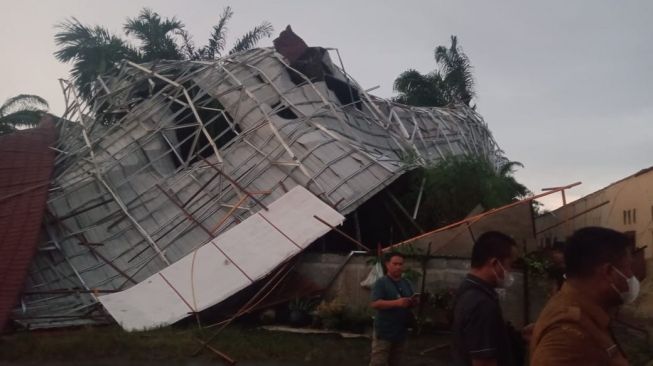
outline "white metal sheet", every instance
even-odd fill
[[[340,225],[344,221],[344,217],[301,186],[296,186],[268,206],[268,211],[262,210],[200,248],[140,283],[124,291],[99,297],[104,307],[125,330],[133,331],[168,325],[184,318],[194,311],[200,311],[219,303],[266,275],[281,263],[297,254],[312,242],[330,230],[327,226],[315,219],[314,214],[334,226]]]

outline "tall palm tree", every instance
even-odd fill
[[[199,48],[194,47],[192,38],[181,21],[175,18],[163,18],[151,9],[143,8],[136,18],[128,18],[123,28],[126,34],[135,37],[139,43],[136,47],[119,37],[111,34],[106,28],[99,26],[86,26],[73,17],[55,26],[60,30],[55,34],[55,41],[59,48],[54,55],[60,62],[73,62],[71,73],[77,89],[83,99],[90,101],[94,95],[93,85],[98,76],[109,72],[119,61],[126,59],[137,62],[153,61],[158,59],[177,60],[213,60],[223,55],[226,45],[227,23],[233,15],[231,8],[226,6],[213,29],[208,44]],[[273,28],[269,22],[265,21],[237,39],[229,53],[239,52],[254,47],[262,38],[272,36]]]
[[[474,89],[474,80],[472,74],[472,67],[468,57],[458,45],[457,36],[451,35],[451,47],[437,46],[434,53],[436,62],[440,68],[440,72],[442,76],[450,101],[458,100],[469,106],[475,94]]]
[[[202,60],[209,61],[221,57],[226,47],[227,24],[233,15],[232,9],[228,6],[223,9],[223,11],[219,18],[217,23],[213,28],[207,44],[199,48],[195,48],[191,36],[184,30],[178,33],[182,38],[184,55],[186,59],[195,60]],[[228,53],[231,54],[253,48],[261,39],[271,36],[274,30],[273,26],[269,22],[265,21],[254,27],[235,41],[234,45]]]
[[[236,40],[235,44],[229,52],[231,54],[244,51],[255,47],[258,42],[262,39],[266,37],[270,37],[274,30],[272,25],[268,22],[264,22],[257,26],[256,26]]]
[[[441,75],[437,71],[427,74],[422,74],[415,70],[409,69],[398,76],[394,83],[393,88],[400,94],[394,99],[399,103],[416,106],[443,106],[447,104],[447,96]]]
[[[94,94],[93,85],[98,76],[108,72],[119,62],[124,59],[137,61],[141,59],[139,52],[119,37],[111,34],[107,29],[99,26],[92,27],[82,24],[75,17],[55,25],[60,30],[55,35],[55,43],[60,47],[54,54],[57,59],[62,62],[72,62],[71,76],[81,97],[87,101],[91,100]]]
[[[139,49],[143,56],[143,61],[147,62],[155,60],[178,60],[184,58],[181,49],[173,36],[184,29],[184,24],[175,18],[163,18],[157,13],[148,8],[143,8],[138,16],[134,18],[128,18],[123,28],[127,35],[132,35],[141,42]]]
[[[20,128],[29,127],[35,127],[43,116],[47,111],[49,106],[46,100],[36,95],[25,94],[21,94],[8,99],[5,103],[0,106],[0,135],[13,132]]]
[[[419,106],[445,106],[452,103],[461,102],[469,106],[475,94],[471,63],[466,55],[458,45],[457,36],[451,36],[451,46],[448,48],[444,46],[438,46],[435,50],[435,60],[439,69],[427,74],[422,74],[415,70],[411,69],[404,72],[398,76],[393,85],[395,91],[399,94],[394,100],[404,104]]]

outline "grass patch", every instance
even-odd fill
[[[198,329],[182,329],[170,327],[142,332],[126,332],[117,326],[106,326],[75,329],[24,332],[3,336],[0,341],[0,360],[19,362],[39,362],[78,361],[98,359],[145,360],[177,360],[188,359],[200,346],[196,339],[202,338]],[[369,340],[361,339],[343,339],[338,336],[310,335],[270,332],[254,328],[239,326],[230,326],[221,332],[210,344],[216,348],[237,360],[245,361],[258,360],[279,360],[299,362],[310,362],[316,360],[342,363],[354,359],[360,361],[349,364],[359,364],[369,353]],[[201,357],[218,358],[212,352],[204,350]],[[207,329],[204,334],[212,335],[215,330]]]

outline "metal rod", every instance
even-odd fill
[[[536,236],[542,233],[564,224],[574,219],[587,213],[603,206],[611,202],[608,200],[582,211],[579,213],[565,219],[563,221],[536,232]]]
[[[419,191],[417,199],[413,213],[412,218],[414,220],[416,220],[422,197],[422,193],[423,194],[426,181],[426,180],[425,176],[422,180]]]
[[[185,209],[179,201],[164,189],[158,184],[155,186],[176,206],[182,211],[187,219],[192,222],[200,228],[210,237],[212,237],[212,233],[198,221]]]
[[[79,288],[75,288],[73,289],[55,289],[51,290],[33,291],[24,291],[20,294],[25,295],[32,295],[53,294],[66,294],[89,293],[113,293],[120,292],[120,290],[93,289],[88,290]]]
[[[163,280],[175,293],[189,309],[191,313],[196,313],[197,311],[190,304],[179,292],[168,280],[163,274],[162,272],[158,272],[159,275]]]
[[[344,237],[349,240],[357,246],[362,249],[368,252],[372,250],[367,247],[350,236],[344,232],[330,224],[328,222],[316,215],[313,215],[314,218],[330,228]]]
[[[211,230],[211,235],[215,235],[216,231],[220,228],[233,213],[236,209],[240,207],[240,206],[249,196],[245,195],[240,198],[240,199],[236,204],[235,206],[230,209],[227,213]]]
[[[448,229],[459,226],[467,222],[474,222],[484,217],[524,203],[529,203],[541,197],[555,193],[559,190],[572,188],[582,183],[580,181],[566,186],[561,187],[557,190],[552,191],[532,196],[516,202],[494,209],[482,213],[450,224],[426,233],[419,235],[410,239],[397,243],[385,248],[384,251],[392,250],[395,247],[409,243]]]
[[[72,235],[79,240],[80,244],[84,246],[95,255],[100,258],[117,272],[130,281],[135,284],[138,283],[133,278],[116,266],[112,261],[108,259],[93,247],[93,244],[89,243],[85,236],[81,233],[77,233]],[[64,223],[51,213],[50,214],[61,227],[70,232],[71,232],[70,228]]]
[[[203,185],[182,204],[182,207],[186,207],[195,197],[204,191],[204,190],[208,185],[214,181],[214,179],[220,175],[217,171],[213,176],[206,181]]]
[[[386,190],[385,192],[392,201],[406,217],[410,222],[420,233],[424,233],[425,231],[411,216],[408,212],[394,195],[390,190]]]
[[[74,210],[67,214],[59,217],[58,219],[61,220],[65,220],[98,207],[106,204],[112,202],[112,199],[107,199],[88,207],[81,209]]]
[[[268,208],[260,201],[250,193],[246,190],[236,181],[220,170],[220,169],[203,157],[200,158],[215,170],[231,183],[232,185],[236,187],[242,192],[248,196],[266,211],[268,211]]]
[[[291,238],[281,230],[275,225],[266,217],[260,212],[258,212],[258,215],[262,218],[271,226],[277,231],[281,234],[289,241],[299,249],[302,250],[304,249]]]

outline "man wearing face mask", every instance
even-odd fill
[[[630,243],[627,237],[621,233],[610,229],[598,227],[588,227],[576,231],[568,240],[565,250],[566,281],[559,292],[550,299],[536,322],[531,341],[531,366],[558,365],[629,365],[625,356],[615,340],[609,327],[612,316],[620,305],[634,301],[639,291],[639,282],[633,273]]]
[[[515,241],[505,234],[494,231],[489,231],[480,236],[473,247],[471,261],[471,270],[459,287],[454,307],[452,357],[454,365],[460,366],[509,365],[515,365],[508,330],[503,319],[501,309],[495,289],[509,287],[515,280],[510,272],[512,264],[516,256],[515,249]]]

